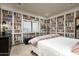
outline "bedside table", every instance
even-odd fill
[[[11,43],[12,40],[10,35],[5,35],[7,36],[0,36],[0,56],[9,56],[10,54],[11,47],[12,41]]]

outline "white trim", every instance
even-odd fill
[[[64,15],[64,37],[65,35],[66,31],[65,33],[66,29],[66,25],[65,27],[66,23],[65,25],[66,17],[65,16],[67,15]]]
[[[16,44],[14,42],[14,12],[12,12],[12,45]]]
[[[74,11],[74,28],[75,28],[75,21],[76,15],[76,11]],[[74,33],[75,33],[75,29],[74,29]],[[75,36],[75,34],[73,35]],[[77,9],[77,11],[78,11],[78,10]]]
[[[21,37],[22,41],[21,39],[22,43],[23,43],[23,14],[21,14],[22,19],[20,20],[22,20],[21,23],[21,31],[22,29]]]

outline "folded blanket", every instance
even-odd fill
[[[59,34],[49,34],[47,35],[39,36],[34,38],[30,40],[29,39],[29,43],[34,44],[36,44],[38,41],[47,39],[52,38],[59,36]]]

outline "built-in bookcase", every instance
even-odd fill
[[[44,19],[40,19],[40,25],[41,35],[45,35],[46,34],[46,30],[45,32],[46,28],[46,27],[44,23]]]
[[[23,41],[21,41],[22,39],[21,40],[22,36],[21,34],[14,34],[14,45],[19,44]]]
[[[76,11],[76,15],[75,22],[75,38],[79,39],[79,11]]]
[[[3,8],[2,13],[2,22],[1,20],[2,24],[2,27],[4,22],[6,27],[7,28],[5,28],[7,32],[8,33],[12,33],[12,12],[7,10],[4,10]]]
[[[22,17],[20,13],[14,12],[14,35],[13,33],[14,37],[14,43],[17,44],[21,43],[22,41]]]
[[[21,14],[19,13],[14,12],[14,33],[16,34],[17,33],[21,33],[21,20],[22,22]]]
[[[0,35],[2,32],[3,29],[2,27],[3,27],[3,23],[6,23],[6,26],[7,28],[6,28],[7,33],[11,33],[12,34],[12,43],[14,46],[15,44],[23,43],[23,37],[29,38],[29,37],[35,37],[41,35],[42,32],[41,32],[41,29],[40,29],[41,27],[39,28],[40,30],[38,31],[38,28],[36,28],[38,24],[39,26],[41,26],[40,22],[41,23],[40,20],[41,18],[40,17],[32,16],[26,14],[23,14],[19,12],[16,12],[16,11],[10,11],[5,9],[0,9]],[[31,30],[31,32],[28,33],[27,32],[23,32],[23,26],[25,26],[23,24],[24,19],[25,21],[27,21],[27,22],[30,21],[31,25],[33,28],[30,29]],[[37,24],[36,26],[35,24]],[[37,31],[35,32],[35,30]],[[32,31],[32,30],[34,30]],[[35,29],[36,28],[36,29]]]
[[[45,21],[44,19],[44,23],[46,28],[44,31],[47,33],[45,34],[50,34],[50,19],[46,19]]]
[[[65,25],[65,36],[68,37],[75,38],[75,25],[74,27],[75,24],[74,19],[75,21],[74,16],[74,12],[71,13],[67,14],[66,13]]]
[[[76,12],[76,17],[79,17],[79,10],[77,11]]]
[[[50,34],[50,19],[48,19],[46,25],[47,23],[47,34]]]
[[[60,16],[58,16],[57,19],[57,33],[63,36],[64,36],[64,15]]]
[[[79,11],[69,12],[61,15],[55,16],[49,19],[51,19],[50,33],[52,33],[53,32],[54,33],[54,32],[63,36],[65,36],[65,37],[75,38],[75,30],[77,29],[75,28],[75,24],[77,24],[75,23],[75,19],[76,17],[79,16]],[[54,20],[54,17],[56,17],[56,19]],[[53,18],[53,20],[52,19]],[[54,21],[53,20],[54,20]],[[53,28],[52,27],[53,27]],[[52,31],[53,30],[53,31]],[[56,30],[56,31],[55,30]]]
[[[56,34],[56,29],[57,31],[56,24],[56,18],[51,18],[50,21],[50,33],[52,34]]]
[[[40,22],[41,26],[40,25],[41,28],[41,35],[45,35],[50,33],[50,19],[40,19],[41,24]]]

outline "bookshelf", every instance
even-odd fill
[[[77,11],[76,12],[76,16],[78,19],[79,15],[79,10]]]
[[[6,29],[7,32],[12,34],[12,44],[14,45],[19,44],[23,42],[23,38],[24,36],[29,37],[37,36],[41,35],[42,32],[31,32],[29,33],[23,32],[23,26],[22,28],[23,24],[22,26],[24,20],[27,21],[34,22],[32,23],[37,22],[38,22],[41,27],[42,20],[40,23],[40,19],[42,18],[35,16],[31,16],[24,14],[14,11],[11,11],[4,9],[1,8],[0,11],[0,32],[2,32],[1,29],[2,31],[2,27],[1,27],[3,22],[5,21],[6,23],[7,28]],[[46,33],[45,31],[44,33]],[[44,19],[43,18],[43,20],[44,20]],[[33,25],[33,27],[34,27],[34,26]],[[31,28],[31,30],[32,30],[32,29]],[[40,29],[40,31],[41,31],[41,30]]]
[[[12,12],[7,10],[4,10],[3,8],[2,13],[2,26],[4,21],[6,24],[6,28],[5,28],[7,32],[8,33],[12,33]]]
[[[48,34],[50,33],[50,19],[46,19],[45,21],[44,19],[44,23],[46,27],[45,31],[47,35]]]
[[[74,33],[75,29],[74,24],[75,26],[74,17],[74,12],[71,13],[67,14],[66,14],[65,27],[65,31],[66,29],[65,34],[66,37],[75,38],[75,31]]]
[[[39,21],[39,18],[34,18],[33,17],[34,21]]]
[[[50,33],[50,19],[40,19],[40,23],[41,27],[40,25],[41,29],[41,35],[45,35]]]
[[[43,35],[50,34],[50,21],[51,23],[50,19],[40,19],[40,26],[41,34],[39,35]]]
[[[51,18],[50,21],[50,33],[52,34],[56,34],[56,29],[57,31],[56,26],[56,18]]]
[[[75,22],[75,38],[79,39],[79,11],[76,11],[76,15]]]
[[[63,36],[64,36],[64,15],[60,16],[58,16],[57,19],[57,33]]]
[[[35,19],[35,17],[23,14],[23,19],[30,20],[30,21],[33,20],[31,21],[35,20]],[[36,20],[39,20],[39,18],[36,19]]]
[[[75,38],[79,39],[79,17],[77,16],[75,20],[75,29],[76,27],[75,32]]]
[[[14,44],[16,45],[21,43],[21,34],[14,34]]]
[[[13,33],[14,37],[14,42],[15,46],[16,44],[20,44],[22,39],[21,40],[22,36],[22,18],[20,13],[14,12],[14,35]]]
[[[21,14],[14,12],[14,33],[21,33]]]
[[[46,31],[46,27],[44,23],[44,19],[40,19],[40,29],[41,31],[40,35],[45,35],[46,34],[45,29]]]

